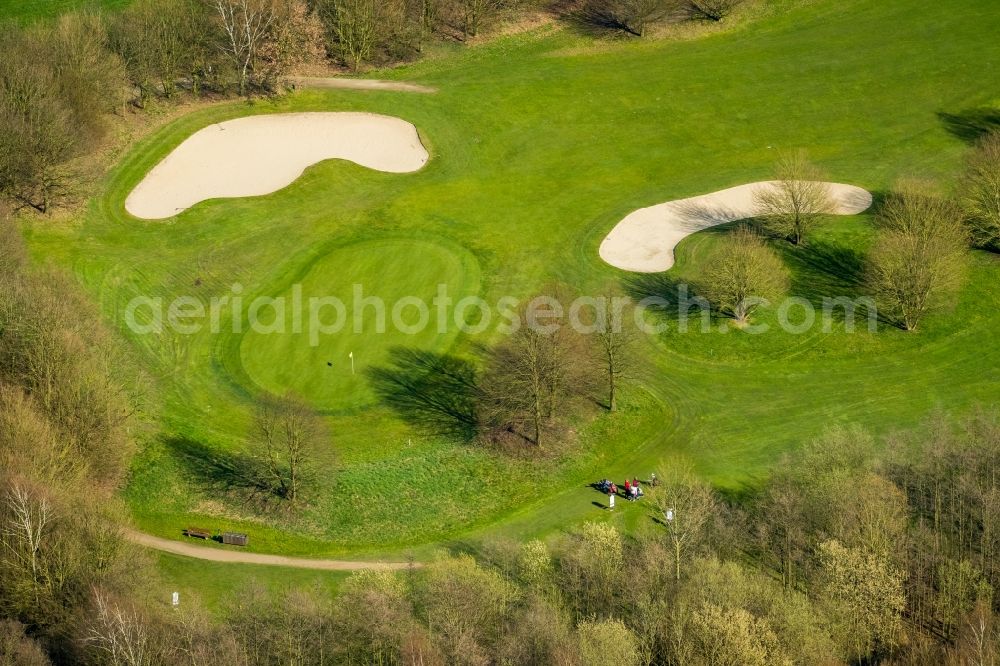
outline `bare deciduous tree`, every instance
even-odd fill
[[[973,239],[977,246],[1000,252],[1000,132],[993,132],[982,139],[968,158],[960,189],[960,198]]]
[[[153,666],[159,662],[150,634],[148,622],[134,609],[113,602],[102,592],[94,592],[94,611],[85,640],[90,648],[104,657],[105,662],[113,666]]]
[[[22,43],[4,44],[0,48],[12,56],[0,59],[0,193],[10,197],[19,206],[32,208],[42,213],[48,212],[55,202],[72,191],[75,173],[66,163],[78,154],[81,146],[71,112],[55,93],[56,83],[52,74],[41,64],[29,62],[30,55],[21,50]]]
[[[587,362],[589,352],[585,350],[582,338],[568,326],[559,324],[551,330],[546,330],[547,326],[530,325],[530,317],[521,317],[529,323],[521,327],[506,341],[490,351],[480,386],[480,396],[478,413],[487,434],[502,432],[520,434],[541,448],[547,426],[564,416],[562,409],[567,399],[578,393],[591,383],[592,364]]]
[[[759,235],[744,224],[732,232],[713,253],[707,262],[702,288],[711,303],[721,312],[733,318],[741,325],[746,323],[761,304],[778,296],[786,290],[788,285],[788,273],[781,260]]]
[[[617,411],[618,390],[622,380],[628,377],[634,366],[634,351],[637,335],[631,319],[617,316],[620,311],[617,302],[622,299],[609,295],[605,300],[606,305],[600,313],[599,329],[596,335],[598,357],[607,379],[608,401],[608,409],[612,412]]]
[[[0,620],[0,664],[7,666],[50,666],[51,663],[39,645],[25,634],[25,627],[18,622],[11,620]]]
[[[945,305],[962,283],[968,240],[967,232],[963,225],[961,212],[953,202],[936,196],[924,194],[919,186],[911,184],[904,186],[889,197],[879,214],[880,234],[868,257],[867,279],[881,316],[894,322],[905,330],[914,330],[928,313]]]
[[[320,447],[329,440],[329,435],[320,417],[302,400],[292,397],[277,398],[269,396],[262,400],[255,414],[253,428],[252,439],[267,476],[266,481],[276,495],[294,503],[299,498],[304,482],[308,481],[315,456]]]
[[[455,4],[459,11],[462,29],[464,34],[469,37],[476,37],[485,26],[505,10],[517,4],[517,0],[454,0]]]
[[[27,29],[5,30],[0,38],[0,51],[5,55],[0,61],[0,193],[12,199],[20,207],[31,207],[42,213],[48,212],[56,202],[72,194],[76,181],[76,170],[70,167],[70,161],[95,142],[105,132],[104,114],[120,108],[124,100],[124,69],[119,59],[105,48],[103,23],[94,15],[71,13],[61,16],[55,24],[40,24]]]
[[[3,547],[3,554],[0,558],[0,566],[14,568],[22,571],[26,580],[30,581],[36,603],[43,583],[42,555],[43,541],[53,520],[52,507],[47,498],[31,492],[26,488],[15,484],[6,491],[4,519],[0,527],[0,543]]]
[[[711,489],[701,481],[688,472],[675,471],[661,480],[660,484],[650,491],[651,504],[657,514],[656,518],[662,522],[665,528],[668,542],[673,555],[675,580],[679,581],[681,577],[682,559],[692,557],[695,551],[702,545],[716,510],[716,503]]]
[[[209,0],[217,15],[223,38],[219,46],[234,67],[237,74],[238,88],[241,95],[247,94],[252,86],[262,86],[269,83],[284,70],[285,66],[299,55],[305,45],[296,43],[295,38],[309,16],[297,0]]]
[[[822,173],[809,162],[801,150],[783,156],[776,165],[775,182],[769,186],[763,186],[756,191],[754,196],[757,212],[767,227],[796,245],[801,243],[810,229],[814,226],[820,216],[834,212],[835,206],[829,186],[825,183]]]
[[[329,0],[325,5],[326,21],[332,30],[336,46],[345,62],[354,70],[358,70],[366,61],[370,60],[373,51],[378,43],[381,26],[380,3],[376,0]]]
[[[550,358],[547,339],[540,333],[524,327],[507,342],[492,350],[482,385],[482,397],[479,412],[488,428],[518,431],[526,425],[530,428],[530,437],[536,446],[541,447],[546,398],[550,379]]]
[[[206,64],[207,44],[211,39],[212,27],[206,5],[196,0],[143,0],[131,4],[120,14],[111,18],[109,28],[109,45],[123,60],[131,83],[138,90],[138,98],[134,102],[141,106],[150,95],[159,94],[169,98],[174,94],[178,82],[185,77],[189,78],[192,89],[196,92]]]

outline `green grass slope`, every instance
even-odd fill
[[[901,175],[950,179],[978,125],[982,109],[1000,101],[1000,14],[979,0],[870,2],[817,0],[724,34],[683,42],[595,44],[571,33],[545,28],[385,74],[440,87],[437,95],[309,90],[275,102],[224,105],[193,113],[162,128],[126,155],[80,223],[61,230],[35,224],[30,240],[38,257],[72,268],[117,326],[134,296],[211,298],[243,284],[246,295],[283,295],[300,276],[307,288],[342,292],[356,281],[394,296],[444,280],[460,293],[477,293],[491,303],[506,295],[523,297],[556,280],[593,293],[615,283],[637,296],[666,292],[676,280],[697,279],[705,253],[724,230],[696,234],[680,244],[677,267],[662,276],[637,277],[602,264],[596,247],[618,220],[635,208],[765,178],[780,149],[803,148],[837,180],[883,192]],[[420,429],[374,399],[369,387],[344,373],[345,354],[367,347],[380,364],[394,345],[466,355],[492,335],[335,340],[321,350],[304,346],[292,336],[126,335],[138,353],[163,404],[160,435],[139,454],[126,495],[140,528],[173,537],[189,522],[247,529],[257,550],[309,554],[396,554],[437,542],[497,534],[540,535],[585,518],[603,516],[587,483],[605,475],[643,475],[666,463],[684,462],[721,487],[737,490],[759,482],[782,455],[834,423],[860,422],[879,432],[916,425],[934,407],[962,410],[999,398],[1000,263],[995,255],[975,253],[968,287],[951,313],[931,319],[914,335],[881,326],[876,334],[814,329],[804,335],[682,332],[667,316],[665,333],[643,340],[642,376],[629,387],[621,414],[580,423],[580,447],[535,461],[511,460]],[[379,174],[342,161],[316,165],[290,187],[266,197],[205,202],[167,222],[141,222],[125,214],[122,201],[143,175],[186,136],[212,122],[255,112],[365,110],[399,116],[417,125],[433,159],[417,174]],[[328,412],[336,449],[321,461],[320,483],[308,507],[297,515],[263,514],[241,502],[232,465],[242,454],[253,398],[261,388],[299,390]],[[793,292],[818,304],[824,296],[859,296],[860,258],[872,235],[870,216],[829,219],[805,248],[780,247],[793,276]],[[630,525],[640,519],[640,507],[630,506],[613,517]]]
[[[54,18],[65,12],[76,10],[118,9],[127,5],[130,0],[0,0],[0,21],[7,20],[12,20],[20,22],[29,22]]]

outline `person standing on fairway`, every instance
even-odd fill
[[[609,510],[613,511],[615,504],[615,495],[612,491],[612,493],[609,493]]]

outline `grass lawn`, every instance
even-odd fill
[[[255,585],[261,585],[275,592],[293,589],[312,588],[334,594],[340,585],[350,574],[346,572],[323,572],[267,566],[200,561],[158,552],[155,556],[160,577],[150,585],[146,592],[165,605],[170,605],[173,591],[180,593],[180,606],[192,605],[205,608],[214,613],[219,612],[231,600],[230,596]]]
[[[871,2],[816,0],[725,33],[682,42],[617,42],[605,45],[549,27],[379,74],[437,86],[437,95],[309,90],[275,101],[225,104],[189,114],[159,129],[124,156],[85,215],[69,226],[34,225],[28,234],[37,257],[72,269],[117,327],[132,297],[223,296],[238,282],[248,295],[280,296],[300,281],[306,293],[349,294],[354,283],[383,298],[429,294],[440,281],[459,294],[526,297],[545,284],[560,281],[588,294],[617,286],[637,296],[666,293],[680,280],[697,281],[705,253],[725,229],[696,234],[680,244],[676,268],[661,276],[633,276],[601,263],[596,247],[618,220],[636,208],[765,178],[780,149],[804,148],[835,179],[882,193],[901,175],[951,179],[986,108],[1000,103],[1000,13],[980,0]],[[859,422],[878,432],[914,427],[934,407],[960,411],[1000,398],[1000,259],[976,252],[968,286],[952,312],[931,319],[915,334],[881,326],[876,333],[813,329],[806,334],[680,331],[668,314],[651,313],[667,330],[642,342],[642,374],[627,388],[622,413],[580,421],[580,446],[535,461],[511,460],[420,429],[374,395],[363,374],[348,375],[347,353],[368,368],[386,366],[398,346],[468,358],[495,334],[402,336],[344,334],[313,348],[295,335],[125,335],[147,372],[160,410],[160,431],[138,455],[126,495],[139,528],[172,537],[189,523],[246,529],[258,551],[316,555],[393,556],[498,535],[545,535],[587,517],[638,523],[642,508],[630,505],[610,516],[593,505],[603,499],[586,485],[604,476],[644,475],[667,464],[685,463],[721,488],[736,491],[760,482],[779,458],[832,424]],[[337,160],[314,166],[293,185],[266,197],[205,202],[167,222],[142,222],[125,214],[122,201],[146,172],[191,133],[213,122],[254,112],[364,110],[398,116],[415,124],[433,158],[414,174],[380,174]],[[334,436],[309,505],[294,515],[262,511],[241,501],[232,464],[246,454],[244,442],[254,398],[261,389],[299,391],[326,412]],[[860,259],[872,236],[871,218],[830,218],[804,248],[779,247],[792,273],[793,293],[817,304],[825,296],[858,296]]]
[[[293,329],[290,310],[280,317],[270,308],[262,313],[258,328],[236,337],[233,356],[238,356],[248,380],[265,390],[279,395],[291,390],[327,412],[369,406],[375,399],[364,373],[388,362],[391,349],[406,346],[446,353],[459,333],[457,327],[420,326],[422,315],[412,305],[392,313],[392,305],[412,296],[429,305],[442,285],[456,300],[479,293],[478,265],[471,253],[450,250],[446,246],[416,239],[404,238],[353,243],[322,254],[314,264],[290,277],[307,309],[310,298],[334,297],[346,304],[353,304],[361,319],[355,322],[349,313],[341,316],[331,308],[317,312],[317,320],[342,330],[322,336],[317,329],[312,339],[306,325],[297,333]],[[389,306],[382,310],[375,304],[360,308],[367,296],[376,295]],[[296,296],[291,285],[277,295],[290,304]]]
[[[126,6],[130,0],[0,0],[0,21],[11,20],[26,22],[54,18],[61,14],[72,10],[109,9],[116,9]]]

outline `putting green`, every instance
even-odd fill
[[[441,327],[433,300],[441,290],[456,301],[479,293],[479,268],[473,255],[459,248],[422,240],[392,239],[355,243],[335,249],[312,264],[301,277],[282,287],[274,300],[284,303],[284,317],[275,314],[282,311],[269,305],[259,309],[258,325],[241,336],[238,353],[246,375],[257,388],[281,395],[290,391],[312,402],[319,409],[331,411],[359,408],[375,400],[366,378],[366,371],[387,361],[389,350],[398,346],[443,352],[452,345],[459,331],[452,321]],[[294,316],[295,302],[301,303],[301,317]],[[426,304],[423,313],[416,303]]]

